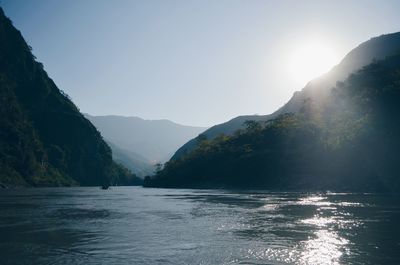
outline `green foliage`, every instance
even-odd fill
[[[265,123],[253,121],[247,121],[244,129],[230,136],[222,135],[212,140],[203,139],[196,149],[179,159],[170,161],[154,176],[145,180],[147,186],[206,188],[239,188],[312,189],[391,190],[400,191],[400,182],[397,174],[400,170],[400,165],[397,153],[400,147],[400,66],[400,56],[395,56],[374,63],[353,74],[344,82],[338,83],[323,104],[306,99],[298,113],[284,114]]]
[[[14,28],[9,20],[0,8],[0,183],[11,186],[59,186],[82,185],[95,185],[108,184],[112,181],[117,182],[128,183],[134,176],[129,172],[113,162],[110,149],[94,126],[82,115],[67,95],[58,88],[43,69],[43,64],[36,62],[30,48],[25,42],[19,31]]]
[[[134,186],[141,185],[143,184],[143,180],[135,175],[135,174],[130,173],[132,172],[126,168],[121,164],[116,163],[114,162],[112,166],[112,171],[109,176],[113,176],[113,177],[110,182],[111,185],[118,186]]]

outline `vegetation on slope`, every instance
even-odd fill
[[[290,100],[282,107],[270,115],[256,115],[240,116],[221,124],[215,125],[202,133],[209,139],[213,139],[222,133],[228,135],[232,135],[237,129],[244,129],[244,123],[246,120],[261,121],[267,121],[278,117],[279,115],[287,113],[296,113],[300,111],[305,100],[310,99],[314,100],[314,104],[325,104],[326,97],[329,96],[330,90],[335,85],[337,81],[343,81],[352,73],[371,63],[375,60],[382,60],[389,56],[394,56],[400,52],[400,32],[383,35],[373,38],[361,44],[346,55],[340,63],[327,73],[319,77],[312,80],[300,91],[295,92]],[[192,139],[177,150],[172,159],[178,159],[195,148],[199,142],[196,139]]]
[[[203,136],[197,137],[198,147],[191,152],[178,159],[169,161],[155,176],[146,178],[144,186],[171,187],[211,188],[329,189],[336,190],[384,190],[399,191],[400,187],[398,150],[400,150],[400,104],[400,56],[394,56],[373,63],[351,75],[343,82],[339,82],[331,91],[324,103],[320,104],[311,98],[305,99],[299,112],[283,114],[272,120],[265,122],[248,121],[245,125],[245,129],[236,131],[234,135],[222,135],[210,140]]]
[[[94,126],[86,119],[63,91],[59,90],[44,70],[42,64],[36,61],[20,32],[16,30],[0,8],[0,182],[4,185],[49,186],[82,185],[98,185],[116,183],[129,183],[135,180],[135,176],[125,169],[113,162],[110,149]]]

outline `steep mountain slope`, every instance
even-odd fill
[[[221,136],[212,140],[200,139],[198,148],[179,159],[168,162],[163,170],[159,171],[154,177],[145,179],[145,186],[208,188],[253,188],[331,190],[349,190],[400,191],[400,160],[398,154],[400,143],[400,55],[395,55],[373,63],[351,75],[343,82],[339,82],[323,99],[323,104],[310,97],[304,100],[296,113],[282,114],[276,118],[267,122],[247,122],[246,129],[231,136]]]
[[[42,64],[37,62],[31,52],[31,48],[27,45],[19,31],[14,28],[11,22],[0,7],[0,172],[0,183],[7,185],[53,186],[66,185],[96,185],[133,180],[134,176],[126,170],[113,162],[110,149],[94,126],[83,116],[69,98],[57,87],[44,70]]]
[[[265,115],[239,116],[225,123],[214,126],[202,133],[209,139],[213,139],[220,134],[230,135],[237,130],[245,128],[243,124],[246,120],[265,121],[275,118],[284,113],[298,112],[302,106],[303,102],[308,98],[318,99],[318,104],[324,104],[324,100],[329,94],[331,88],[336,85],[336,81],[343,81],[351,73],[369,64],[375,60],[385,59],[385,57],[397,54],[400,50],[400,33],[394,33],[373,38],[361,44],[346,55],[342,61],[329,72],[311,81],[299,92],[295,92],[291,99],[282,107],[275,112],[269,115]],[[192,139],[180,148],[174,155],[172,159],[177,159],[192,150],[197,146],[197,139]]]
[[[180,146],[206,129],[202,127],[185,126],[166,120],[146,120],[136,117],[128,117],[109,115],[111,116],[93,116],[86,114],[85,115],[98,129],[105,138],[114,145],[133,153],[140,154],[144,159],[150,161],[153,165],[157,162],[166,162]]]
[[[150,161],[138,154],[134,152],[127,150],[116,145],[106,139],[106,141],[112,150],[112,155],[114,160],[127,168],[136,175],[141,178],[148,175],[152,175],[155,169],[155,165]]]

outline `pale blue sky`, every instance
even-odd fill
[[[67,92],[82,111],[93,115],[113,114],[154,119],[166,118],[179,123],[190,125],[210,126],[244,114],[269,114],[285,103],[295,90],[300,90],[304,85],[304,81],[293,78],[288,66],[288,56],[300,46],[312,40],[320,40],[337,55],[338,60],[358,44],[375,36],[400,30],[400,1],[250,1],[223,0],[201,1],[182,1],[162,0],[158,1],[54,0],[1,0],[0,4],[31,46],[39,61],[43,62],[46,70],[60,88]]]

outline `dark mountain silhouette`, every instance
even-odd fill
[[[261,121],[266,121],[275,118],[284,113],[299,112],[305,99],[309,98],[316,99],[319,104],[324,104],[324,99],[329,95],[331,87],[335,86],[337,81],[342,81],[348,77],[348,75],[376,60],[384,59],[385,57],[398,54],[400,50],[400,33],[394,33],[373,38],[361,44],[346,55],[342,61],[329,72],[309,82],[301,91],[295,92],[291,99],[282,107],[275,112],[269,115],[250,115],[237,117],[227,122],[214,126],[202,133],[205,136],[209,139],[213,139],[221,134],[232,135],[236,130],[244,128],[244,123],[246,120]],[[172,159],[177,159],[194,149],[197,145],[198,140],[192,139],[176,151]]]
[[[155,163],[168,161],[176,150],[186,142],[205,130],[207,128],[180,125],[168,120],[146,120],[136,117],[128,117],[112,115],[106,116],[93,116],[86,114],[84,115],[94,124],[104,137],[110,144],[116,159],[139,175],[154,173],[154,165]]]
[[[249,121],[242,124],[243,129],[231,135],[221,135],[212,139],[203,136],[197,138],[196,148],[174,160],[169,161],[154,177],[145,179],[145,186],[199,188],[254,188],[287,189],[356,190],[400,191],[400,179],[398,175],[400,168],[400,161],[397,154],[400,147],[400,34],[396,33],[375,38],[361,45],[350,53],[342,62],[329,73],[311,82],[291,99],[289,103],[265,121]],[[348,71],[367,62],[369,57],[372,62],[351,74],[342,81],[332,84],[333,80],[340,80]]]
[[[48,76],[41,63],[37,62],[29,47],[18,30],[14,28],[11,22],[0,7],[0,181],[3,185],[50,186],[73,185],[107,185],[115,183],[127,184],[136,182],[137,178],[127,170],[113,162],[111,150],[94,126],[80,113],[78,109],[64,92],[60,90]]]

